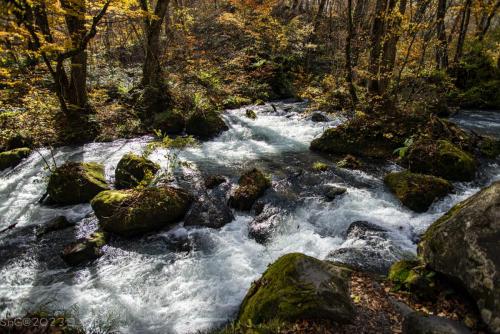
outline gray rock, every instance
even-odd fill
[[[311,116],[311,120],[314,122],[326,122],[330,121],[329,117],[324,114],[320,112],[313,112]]]
[[[184,226],[201,226],[213,228],[219,228],[232,221],[234,218],[232,211],[224,202],[215,197],[209,196],[205,194],[201,194],[195,202],[194,202],[184,218]]]
[[[403,334],[471,334],[470,330],[459,322],[437,316],[427,315],[418,312],[414,312],[405,316],[403,323]]]
[[[75,224],[68,221],[65,216],[59,216],[54,218],[46,223],[38,227],[36,231],[36,237],[40,237],[47,233],[63,229],[74,226]]]
[[[456,205],[447,213],[431,225],[423,236],[418,248],[419,255],[427,266],[436,271],[454,279],[462,284],[476,302],[482,318],[493,333],[500,333],[500,193],[500,181],[497,181],[466,200]]]
[[[341,247],[333,251],[327,256],[327,260],[343,263],[357,270],[383,275],[387,274],[392,264],[402,259],[407,259],[415,256],[405,251],[391,239],[391,235],[389,231],[377,225],[364,221],[357,221],[352,223],[347,230],[346,235],[346,240]]]

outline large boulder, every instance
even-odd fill
[[[234,218],[232,211],[225,202],[214,196],[209,196],[205,194],[199,194],[197,200],[192,205],[185,217],[184,222],[184,226],[202,226],[212,228],[219,228],[231,222]]]
[[[254,203],[265,191],[271,184],[268,178],[258,169],[255,168],[251,170],[244,173],[239,179],[238,186],[235,190],[231,195],[229,201],[230,205],[235,208],[241,210],[250,210]]]
[[[274,319],[293,322],[297,320],[308,319],[326,319],[340,323],[346,323],[352,321],[354,309],[351,303],[349,288],[349,271],[345,268],[298,253],[292,253],[283,256],[269,266],[260,279],[253,283],[241,305],[238,317],[240,323],[245,324],[250,321],[254,324],[259,324]]]
[[[456,205],[442,217],[432,224],[423,236],[418,248],[418,253],[426,265],[438,272],[452,278],[463,285],[476,302],[481,315],[484,321],[493,333],[500,333],[500,193],[500,182],[498,181],[466,200]]]
[[[439,140],[435,141],[430,139],[421,139],[410,146],[405,157],[409,170],[413,172],[433,175],[441,177],[448,180],[457,181],[469,181],[474,178],[476,170],[476,164],[473,157],[450,142],[446,140]]]
[[[96,195],[100,192],[109,189],[104,176],[104,165],[95,163],[68,162],[60,166],[51,174],[47,188],[47,192],[52,202],[64,205],[69,205],[88,202]]]
[[[160,169],[159,165],[145,158],[129,152],[128,154],[124,155],[119,162],[115,171],[115,184],[117,189],[133,188],[141,184],[148,185],[152,180],[156,172]]]
[[[0,154],[0,171],[8,168],[16,166],[18,164],[31,153],[31,149],[29,148],[19,148],[8,151],[2,152]]]
[[[188,209],[191,202],[191,196],[186,192],[180,189],[164,186],[165,187],[138,189],[118,190],[103,191],[91,200],[91,204],[103,230],[109,232],[124,236],[130,236],[148,232],[163,228],[171,225],[182,220]]]
[[[453,190],[451,183],[441,178],[429,175],[426,175],[406,171],[402,172],[393,172],[385,176],[384,181],[389,188],[401,202],[404,205],[416,212],[425,212],[434,201],[443,197]]]
[[[160,130],[163,134],[176,135],[181,134],[184,132],[186,125],[186,120],[184,116],[181,112],[174,110],[169,110],[154,115],[153,126],[156,129]]]
[[[191,135],[204,140],[212,138],[229,129],[222,118],[219,112],[213,111],[207,111],[203,112],[199,111],[192,115],[188,120],[186,126],[186,132]]]

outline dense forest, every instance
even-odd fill
[[[451,333],[500,333],[500,40],[500,0],[0,0],[0,333]]]

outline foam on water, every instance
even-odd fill
[[[500,177],[497,164],[493,163],[485,169],[482,184],[457,184],[457,192],[434,204],[427,213],[417,214],[403,208],[391,194],[386,191],[379,176],[357,171],[345,171],[355,184],[333,177],[324,183],[348,188],[346,194],[332,202],[326,202],[313,193],[307,195],[287,212],[283,225],[265,246],[248,237],[248,223],[253,219],[251,215],[237,213],[234,221],[220,229],[178,227],[139,239],[114,241],[104,248],[104,255],[87,267],[67,268],[57,260],[47,259],[43,252],[58,254],[65,240],[36,240],[31,232],[33,226],[62,214],[79,224],[73,233],[78,237],[89,234],[98,225],[88,204],[58,208],[40,206],[38,201],[45,191],[49,171],[45,169],[41,155],[51,161],[49,150],[40,150],[14,169],[0,173],[0,230],[14,223],[23,233],[7,233],[0,236],[0,255],[5,258],[0,261],[0,317],[21,313],[23,309],[35,307],[41,303],[53,302],[57,307],[67,308],[77,304],[77,314],[86,325],[111,315],[120,320],[120,329],[127,333],[190,333],[222,324],[232,318],[252,281],[259,277],[269,263],[288,252],[302,252],[322,259],[345,242],[342,236],[352,221],[367,220],[391,230],[395,242],[404,250],[415,252],[414,235],[421,232],[452,205],[478,191],[480,186]],[[340,124],[340,119],[327,123],[313,123],[299,112],[271,113],[269,106],[254,107],[258,115],[256,120],[246,119],[244,109],[230,111],[225,118],[231,129],[213,140],[179,153],[180,158],[192,163],[194,169],[226,174],[235,182],[241,170],[257,164],[275,175],[288,167],[309,168],[311,161],[321,158],[307,151],[309,142],[326,128]],[[62,148],[54,151],[54,159],[59,165],[66,160],[104,162],[108,180],[112,183],[114,171],[121,156],[129,151],[142,152],[149,138],[90,144],[75,148]],[[191,252],[175,252],[168,247],[167,240],[175,237],[189,239],[194,246]],[[156,150],[150,157],[164,166],[168,163],[164,150]],[[300,105],[290,104],[296,111],[300,111]],[[389,170],[397,167],[385,166]]]

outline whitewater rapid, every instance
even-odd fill
[[[185,174],[223,174],[235,184],[241,171],[256,166],[272,175],[273,189],[294,199],[282,213],[279,231],[264,246],[248,236],[248,224],[253,218],[252,214],[237,212],[234,221],[219,229],[177,226],[170,231],[162,231],[137,239],[118,239],[105,246],[103,256],[90,265],[68,268],[58,256],[64,244],[75,238],[87,236],[98,227],[90,205],[84,204],[59,208],[39,205],[38,201],[45,191],[49,172],[43,159],[53,161],[50,151],[42,148],[13,169],[0,172],[0,230],[16,223],[15,228],[0,234],[0,317],[19,314],[42,305],[55,309],[72,308],[85,326],[97,325],[109,318],[116,319],[119,331],[126,333],[190,333],[218,326],[232,319],[250,284],[278,257],[289,252],[301,252],[321,259],[346,242],[343,235],[352,221],[366,220],[382,226],[391,231],[392,241],[407,252],[415,253],[415,237],[455,203],[475,193],[483,186],[500,178],[498,161],[489,162],[482,168],[480,177],[473,183],[455,183],[456,192],[435,203],[426,213],[417,214],[402,207],[383,185],[382,176],[388,171],[398,169],[396,165],[375,166],[364,172],[333,168],[328,172],[320,174],[311,171],[312,162],[329,160],[308,150],[309,143],[326,129],[342,123],[344,119],[338,118],[326,123],[313,123],[303,111],[307,105],[300,103],[278,103],[276,112],[269,105],[252,107],[258,115],[256,121],[245,117],[245,108],[227,111],[224,117],[230,129],[211,141],[178,152],[179,158],[189,163],[189,167],[183,167]],[[95,161],[105,164],[106,177],[112,184],[114,171],[121,157],[128,152],[142,153],[151,137],[59,148],[52,151],[53,159],[58,165],[66,161]],[[77,225],[73,228],[49,234],[40,239],[35,238],[34,227],[62,214]],[[347,193],[332,202],[326,202],[318,189],[326,184],[347,187]],[[164,167],[168,164],[167,149],[158,149],[149,157]],[[170,245],[177,239],[188,240],[193,249],[188,252],[175,251]],[[294,183],[292,176],[301,174],[300,184]]]

